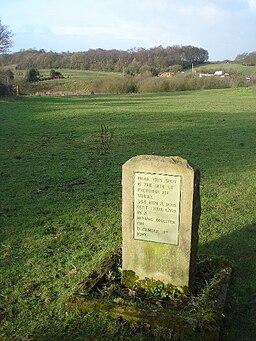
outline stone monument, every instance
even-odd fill
[[[199,170],[190,165],[188,161],[178,157],[165,157],[145,155],[133,157],[123,165],[122,186],[123,195],[122,210],[122,233],[123,237],[122,254],[122,281],[125,286],[131,287],[140,282],[147,280],[160,281],[165,284],[177,286],[182,290],[191,289],[193,285],[193,278],[196,258],[200,212],[199,177]]]
[[[149,326],[165,339],[165,334],[169,340],[169,335],[178,340],[219,340],[220,324],[223,315],[227,290],[229,283],[232,269],[226,260],[206,257],[201,256],[197,268],[199,269],[198,284],[193,296],[188,295],[185,299],[179,291],[187,292],[193,290],[197,247],[198,229],[200,214],[199,171],[185,160],[179,157],[165,157],[149,156],[137,156],[127,161],[123,166],[123,227],[123,247],[115,250],[93,270],[80,285],[76,292],[67,302],[66,307],[73,310],[97,315],[109,316],[120,321],[126,321],[143,325]],[[122,258],[122,277],[120,281],[120,264]]]

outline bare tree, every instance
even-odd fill
[[[9,49],[12,45],[12,39],[13,35],[11,31],[9,30],[7,26],[3,25],[2,24],[0,19],[0,53],[3,53],[8,52]]]

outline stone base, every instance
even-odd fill
[[[121,248],[116,250],[97,267],[85,280],[78,289],[68,300],[66,304],[66,309],[78,311],[82,313],[92,313],[97,315],[106,314],[115,319],[132,323],[138,323],[148,326],[152,329],[159,329],[168,331],[168,335],[186,340],[196,339],[209,340],[219,340],[220,326],[223,315],[227,291],[232,270],[228,263],[224,259],[216,258],[201,258],[197,263],[196,288],[196,292],[192,294],[178,296],[174,291],[174,298],[165,297],[164,285],[160,286],[157,292],[153,292],[153,296],[143,290],[134,291],[122,286],[121,281],[120,267],[121,261]]]

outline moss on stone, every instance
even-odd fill
[[[121,281],[120,262],[121,254],[119,249],[116,254],[112,256],[102,263],[104,266],[97,267],[97,271],[89,275],[85,281],[86,285],[89,280],[90,285],[82,286],[84,293],[77,293],[70,298],[66,304],[66,308],[84,313],[92,313],[98,315],[108,315],[113,318],[127,321],[132,324],[136,323],[149,325],[155,330],[167,330],[178,339],[187,340],[217,340],[220,329],[220,323],[222,319],[228,284],[230,279],[231,269],[229,264],[225,259],[204,257],[198,260],[196,278],[202,282],[198,284],[197,293],[181,293],[178,288],[147,278],[143,280],[139,280],[134,271],[128,270],[123,271]],[[97,281],[94,276],[96,272],[100,274]],[[92,277],[95,283],[94,287],[91,287],[91,281]],[[105,269],[105,276],[100,270]],[[112,262],[111,270],[109,267]],[[127,288],[123,285],[128,284]]]
[[[138,278],[138,276],[136,276],[135,272],[131,270],[124,270],[123,269],[122,274],[121,284],[129,288],[134,289],[136,286]]]
[[[190,293],[188,287],[184,287],[180,288],[170,284],[166,284],[159,280],[155,280],[150,278],[146,278],[141,281],[134,271],[130,270],[122,270],[121,284],[126,287],[135,290],[137,294],[141,294],[146,297],[165,298],[173,298]]]

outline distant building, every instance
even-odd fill
[[[219,70],[220,71],[215,71],[214,74],[216,76],[221,76],[225,73],[223,71]]]

